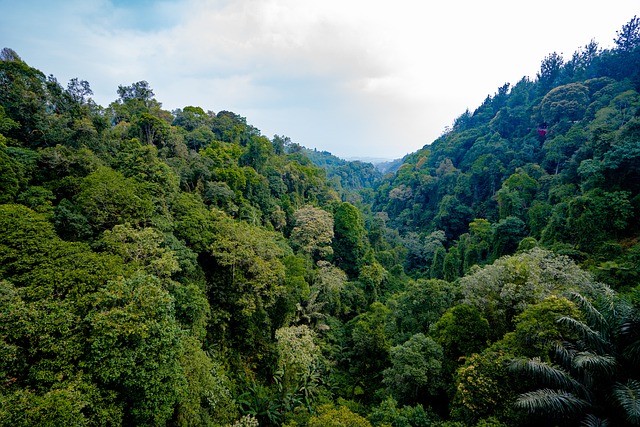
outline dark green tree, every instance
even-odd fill
[[[360,213],[357,208],[348,202],[344,202],[337,207],[334,213],[334,228],[335,234],[333,247],[334,251],[334,262],[341,268],[351,277],[357,277],[360,268],[365,262],[364,258],[368,249],[368,243],[366,231],[363,220]]]
[[[562,336],[548,337],[555,342],[552,363],[544,362],[537,358],[529,359],[515,359],[510,366],[511,370],[537,380],[541,388],[521,394],[515,403],[516,407],[524,409],[533,415],[555,419],[563,425],[574,425],[581,420],[584,425],[601,425],[606,422],[612,425],[628,426],[640,424],[640,383],[637,379],[637,361],[639,344],[637,331],[638,319],[637,314],[633,308],[609,289],[604,288],[593,302],[577,292],[572,297],[581,311],[583,318],[564,316],[557,321],[574,332],[573,337]]]

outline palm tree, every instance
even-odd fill
[[[569,295],[583,314],[582,320],[572,317],[562,317],[557,320],[574,332],[573,337],[559,337],[555,343],[551,364],[538,359],[514,359],[510,364],[510,370],[523,374],[542,385],[538,389],[521,394],[517,399],[515,405],[531,414],[554,418],[565,425],[600,426],[623,426],[640,425],[640,318],[637,310],[608,287],[604,287],[602,293],[593,301],[577,293]]]

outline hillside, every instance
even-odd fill
[[[587,266],[600,277],[610,280],[620,279],[620,285],[638,273],[635,264],[638,251],[640,191],[640,162],[638,141],[640,96],[639,56],[636,39],[631,35],[637,28],[627,27],[618,33],[615,50],[601,50],[594,41],[579,50],[566,62],[556,52],[545,58],[535,81],[524,78],[513,86],[506,84],[474,111],[460,115],[450,131],[422,149],[406,157],[399,171],[377,186],[373,210],[385,212],[390,226],[407,236],[417,233],[418,245],[410,255],[409,270],[439,278],[441,271],[430,271],[434,253],[424,250],[434,232],[443,231],[442,246],[456,254],[460,268],[454,275],[463,275],[473,264],[490,262],[517,249],[519,244],[540,245],[568,255]]]
[[[556,52],[543,59],[538,77],[504,85],[473,112],[462,113],[448,133],[404,159],[398,169],[383,176],[369,163],[344,161],[327,153],[307,149],[283,136],[267,137],[237,113],[205,111],[194,105],[167,112],[145,80],[117,87],[117,98],[106,107],[94,103],[89,82],[74,78],[66,86],[27,64],[9,47],[0,51],[0,426],[193,426],[526,427],[550,423],[557,426],[636,425],[640,424],[640,22],[636,16],[619,30],[614,49],[602,50],[593,41],[566,61]]]

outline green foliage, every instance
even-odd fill
[[[276,331],[276,335],[278,358],[278,369],[281,376],[282,386],[286,389],[297,386],[302,379],[311,375],[317,363],[317,354],[318,350],[315,344],[313,332],[305,325],[281,328]]]
[[[320,408],[319,415],[310,418],[308,425],[308,427],[371,427],[371,424],[364,418],[359,415],[354,413],[345,406],[340,406],[339,408],[329,407]]]
[[[243,316],[250,316],[254,311],[273,305],[276,297],[281,290],[285,270],[280,258],[284,255],[282,247],[277,244],[275,235],[267,231],[244,222],[235,222],[221,213],[215,221],[215,236],[209,246],[209,253],[216,267],[212,277],[215,281],[210,292],[216,294],[225,299],[219,300],[226,308]]]
[[[389,339],[385,331],[385,320],[389,313],[388,309],[379,302],[374,302],[368,311],[354,318],[347,326],[350,332],[349,337],[350,356],[349,371],[353,379],[353,393],[358,386],[364,391],[364,400],[371,400],[380,383],[383,370],[389,365],[389,352],[391,347]]]
[[[351,277],[356,277],[360,268],[364,262],[364,257],[368,248],[366,236],[366,232],[361,215],[357,208],[349,203],[345,202],[337,207],[334,213],[334,228],[335,232],[334,245],[334,260],[337,266],[341,268]]]
[[[501,351],[487,350],[481,353],[471,355],[457,371],[454,379],[455,391],[451,413],[453,419],[465,422],[468,425],[473,425],[479,420],[488,416],[495,415],[505,419],[512,419],[514,416],[511,406],[515,398],[515,383],[509,376],[507,366],[510,356]]]
[[[571,295],[580,311],[578,316],[566,315],[557,319],[561,326],[573,332],[572,336],[558,331],[552,359],[557,365],[534,359],[516,359],[510,363],[510,370],[535,379],[540,388],[520,394],[515,404],[531,414],[556,417],[565,416],[576,423],[587,415],[592,419],[607,419],[615,425],[636,425],[638,421],[638,384],[635,377],[637,359],[630,355],[637,344],[637,334],[629,334],[631,325],[636,325],[636,314],[634,309],[609,289],[605,288],[593,302],[577,292]]]
[[[112,230],[104,231],[102,239],[109,251],[122,257],[125,262],[138,266],[145,271],[158,277],[165,278],[169,277],[180,269],[178,262],[174,254],[166,249],[160,246],[163,242],[163,237],[161,233],[152,228],[147,228],[135,229],[129,225],[115,225]]]
[[[2,147],[0,147],[0,203],[12,203],[19,191],[19,183],[18,166],[4,151]]]
[[[290,240],[291,245],[294,249],[298,249],[316,260],[325,259],[329,257],[333,254],[333,249],[331,246],[334,236],[334,230],[333,217],[330,213],[309,205],[297,210],[294,214],[294,227],[291,233]]]
[[[429,409],[425,410],[422,405],[398,407],[398,402],[390,396],[377,407],[373,409],[368,417],[369,421],[375,426],[379,426],[390,425],[396,427],[426,427],[434,424],[433,422],[440,418]]]
[[[82,181],[79,192],[74,200],[90,223],[95,231],[102,231],[110,229],[119,224],[143,225],[150,221],[153,207],[150,195],[143,190],[134,180],[126,178],[112,169],[103,167],[89,175]]]
[[[390,353],[391,367],[383,371],[383,383],[387,385],[394,397],[403,402],[414,403],[419,397],[423,397],[427,394],[436,394],[439,388],[443,385],[442,376],[442,368],[443,354],[442,349],[433,339],[419,333],[412,336],[409,340],[402,344],[391,348]]]
[[[388,302],[388,306],[392,311],[392,318],[388,328],[393,331],[393,341],[397,344],[403,343],[416,333],[428,334],[431,325],[435,323],[453,303],[455,298],[454,287],[445,281],[419,279],[408,283],[404,291],[394,295]]]
[[[431,334],[439,345],[441,345],[448,360],[457,361],[462,356],[470,356],[474,353],[478,353],[486,347],[490,333],[490,329],[489,322],[483,317],[481,313],[476,307],[465,304],[460,304],[449,308],[431,328]]]
[[[566,257],[555,255],[551,252],[536,248],[528,252],[501,258],[492,265],[473,271],[459,281],[464,303],[474,306],[480,310],[492,326],[494,338],[500,338],[513,327],[513,317],[522,312],[530,305],[540,302],[549,296],[571,290],[589,293],[595,292],[596,287],[591,276],[582,270]]]
[[[540,107],[541,113],[544,119],[550,123],[555,123],[562,119],[572,120],[572,121],[581,119],[589,103],[588,88],[582,84],[578,83],[573,83],[561,86],[553,89],[546,94],[542,100]]]
[[[27,65],[10,48],[0,52],[0,425],[280,425],[475,426],[532,425],[525,412],[566,414],[560,425],[634,425],[639,422],[637,279],[640,119],[638,21],[636,16],[617,33],[614,49],[600,49],[594,40],[566,61],[556,52],[543,59],[538,77],[503,85],[474,111],[463,112],[451,129],[417,152],[408,155],[384,178],[370,164],[343,161],[326,153],[307,150],[283,136],[265,137],[243,117],[230,111],[208,112],[194,105],[166,112],[145,80],[118,88],[118,99],[106,109],[93,103],[90,83],[74,78],[66,86]],[[575,262],[629,294],[630,304],[594,282]],[[404,402],[427,402],[434,408],[399,406],[389,394]]]
[[[89,349],[81,366],[88,370],[102,387],[119,391],[120,398],[128,408],[128,414],[136,424],[156,424],[164,422],[171,417],[178,390],[184,381],[180,373],[179,357],[182,351],[181,335],[179,327],[173,316],[172,300],[167,291],[163,290],[159,281],[151,276],[138,275],[130,279],[111,282],[92,297],[93,310],[86,319],[88,331],[87,344]]]
[[[572,332],[557,321],[562,317],[582,318],[580,313],[572,302],[565,298],[552,295],[541,302],[530,307],[514,318],[515,328],[515,338],[519,345],[519,353],[524,356],[533,357],[540,357],[547,360],[553,349],[557,339],[561,336],[564,340],[572,336]]]

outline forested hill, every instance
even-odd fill
[[[540,245],[571,256],[604,277],[625,281],[629,274],[637,278],[640,195],[640,45],[637,20],[633,20],[618,32],[614,49],[600,49],[594,40],[566,60],[556,52],[545,57],[535,80],[524,78],[513,85],[507,83],[473,112],[467,111],[456,119],[452,129],[431,144],[408,156],[397,173],[388,177],[377,187],[373,210],[387,213],[389,225],[407,236],[410,251],[408,269],[433,277],[442,277],[442,263],[433,257],[435,248],[447,249],[456,266],[449,277],[461,275],[473,264],[490,262],[502,255],[513,253],[520,245]],[[429,271],[432,263],[437,271]]]
[[[618,32],[615,48],[601,51],[594,41],[565,61],[557,53],[544,58],[538,78],[503,86],[476,110],[459,116],[450,132],[407,158],[397,172],[381,177],[369,163],[345,163],[327,153],[312,152],[282,136],[268,137],[231,111],[210,112],[196,106],[165,111],[146,80],[117,87],[117,97],[108,107],[95,104],[89,82],[75,78],[66,85],[30,66],[8,47],[0,51],[0,427],[54,426],[363,427],[527,427],[548,424],[563,426],[640,425],[640,20],[635,17]]]
[[[315,165],[325,170],[327,180],[333,188],[341,194],[343,198],[352,201],[355,199],[361,199],[357,195],[361,190],[374,188],[382,177],[382,174],[372,163],[359,161],[348,161],[337,157],[326,151],[312,150],[304,147],[302,151]]]

